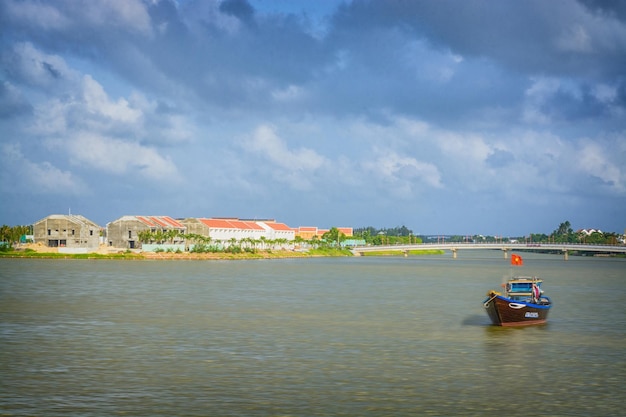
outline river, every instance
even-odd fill
[[[624,415],[623,391],[626,380],[626,260],[614,258],[581,258],[523,253],[524,267],[511,267],[499,251],[461,251],[457,260],[447,255],[402,258],[328,258],[239,261],[143,261],[0,259],[0,416],[413,416],[417,415],[518,416],[607,416]],[[521,328],[492,327],[482,305],[488,289],[497,289],[510,273],[542,276],[544,290],[555,302],[546,325]]]

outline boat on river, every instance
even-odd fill
[[[504,294],[494,290],[489,291],[483,304],[493,324],[500,326],[520,326],[542,324],[546,322],[549,311],[552,305],[550,298],[544,295],[541,287],[543,280],[536,277],[516,276],[511,278],[503,285],[504,289]],[[512,259],[512,264],[517,265],[521,265],[521,257],[514,255],[518,257]]]

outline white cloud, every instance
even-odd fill
[[[362,166],[375,178],[380,178],[385,183],[389,185],[398,193],[408,193],[413,194],[413,189],[422,184],[435,188],[442,188],[441,174],[435,164],[419,161],[412,157],[402,156],[390,150],[381,152],[373,161],[365,161]]]
[[[626,172],[623,164],[621,168],[611,161],[606,149],[598,144],[590,141],[584,141],[578,153],[579,165],[581,170],[589,175],[593,176],[600,179],[611,189],[615,190],[618,194],[622,194],[626,193]]]
[[[249,139],[242,143],[245,150],[254,154],[261,156],[264,160],[269,161],[272,165],[260,170],[263,171],[269,171],[273,179],[288,184],[295,189],[307,189],[311,186],[314,176],[328,163],[327,159],[313,150],[308,148],[304,148],[290,149],[285,141],[277,135],[273,127],[266,125],[260,125],[252,134]]]
[[[304,90],[300,87],[294,85],[290,85],[283,89],[276,90],[271,93],[273,98],[277,101],[284,102],[288,102],[295,101],[300,98],[304,95]]]
[[[69,67],[64,59],[57,55],[45,53],[36,48],[29,42],[21,42],[15,44],[12,49],[11,53],[5,52],[2,54],[3,58],[3,63],[13,76],[30,85],[46,89],[52,89],[67,88],[67,83],[76,79],[77,73]]]
[[[6,9],[9,16],[16,21],[31,25],[44,30],[64,28],[70,25],[70,20],[65,16],[56,8],[51,5],[37,1],[31,1],[27,0],[23,1],[6,0]]]
[[[109,30],[113,27],[120,27],[130,33],[138,33],[148,37],[152,34],[152,29],[150,16],[142,0],[102,0],[85,4],[78,0],[67,0],[59,2],[43,2],[27,0],[23,1],[7,0],[6,5],[7,14],[16,21],[27,26],[32,26],[34,30],[59,31],[86,26],[92,28],[105,28]]]
[[[83,76],[83,98],[86,105],[87,112],[97,115],[105,116],[113,123],[135,123],[141,118],[142,114],[140,110],[131,108],[127,100],[121,97],[117,102],[111,101],[101,85],[88,75]]]
[[[139,176],[146,179],[155,181],[178,182],[181,178],[176,166],[170,159],[159,154],[156,149],[144,146],[134,142],[125,141],[88,132],[77,132],[68,140],[63,142],[59,141],[50,142],[52,146],[64,149],[69,154],[72,161],[76,164],[111,173],[120,176]]]
[[[261,125],[256,129],[251,138],[247,143],[249,150],[257,152],[273,163],[277,166],[292,172],[312,172],[322,167],[325,163],[326,159],[314,151],[307,148],[289,149],[285,141],[278,136],[272,127],[265,125]]]
[[[91,25],[104,28],[108,28],[117,26],[122,28],[129,32],[139,33],[143,35],[152,35],[151,21],[150,16],[144,4],[139,0],[103,0],[103,1],[90,3],[88,7],[76,5],[81,18]]]
[[[25,157],[22,152],[19,144],[12,144],[6,143],[1,146],[0,150],[1,172],[1,187],[4,192],[14,192],[17,190],[21,190],[29,194],[46,194],[77,195],[88,192],[82,180],[76,177],[72,172],[61,170],[48,161],[34,162]]]
[[[560,84],[558,80],[554,79],[540,77],[531,79],[532,83],[530,87],[524,92],[525,99],[522,117],[523,121],[527,123],[545,125],[549,124],[551,121],[550,117],[543,112],[541,108],[546,98],[547,97],[555,93],[558,89]]]
[[[54,135],[65,134],[67,130],[67,122],[66,113],[68,110],[68,104],[64,103],[57,99],[51,99],[48,101],[43,103],[39,103],[35,110],[35,118],[32,125],[28,130],[37,135]]]

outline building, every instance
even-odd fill
[[[168,216],[140,216],[128,215],[122,217],[107,224],[107,236],[108,246],[117,248],[134,249],[142,248],[140,233],[145,232],[150,232],[156,234],[161,233],[164,239],[173,244],[180,244],[184,243],[184,236],[181,236],[186,233],[186,228],[184,224]],[[169,234],[167,232],[174,232]]]
[[[266,232],[266,238],[270,240],[283,240],[289,242],[295,240],[295,230],[283,223],[279,223],[274,220],[266,220],[257,222]]]
[[[265,229],[255,222],[251,221],[241,220],[237,218],[187,218],[181,222],[187,227],[188,233],[195,234],[210,238],[214,243],[226,243],[233,240],[240,241],[244,239],[259,240],[265,236]]]
[[[46,217],[38,221],[33,224],[33,238],[35,243],[40,243],[48,247],[67,248],[96,249],[99,247],[101,227],[94,222],[81,215],[74,215],[70,214],[66,215],[55,214]]]
[[[284,223],[280,223],[273,220],[255,220],[232,218],[188,218],[181,221],[187,228],[188,234],[194,234],[210,238],[213,243],[227,245],[234,240],[240,242],[247,240],[259,242],[265,241],[270,242],[280,240],[287,242],[292,242],[295,238],[295,231]]]
[[[314,238],[312,237],[320,237],[322,236],[318,233],[319,229],[317,227],[301,226],[296,230],[296,236],[297,236],[304,240],[310,240]]]
[[[352,237],[353,235],[353,228],[351,227],[337,227],[337,228],[341,234],[342,233],[347,237]]]
[[[590,229],[581,229],[577,230],[576,234],[582,235],[589,236],[594,233],[602,233],[602,231],[598,229],[594,229],[592,228]]]
[[[321,239],[324,234],[328,232],[331,229],[320,229],[316,227],[302,226],[295,230],[295,235],[299,237],[304,240],[310,240],[314,238]],[[353,237],[353,228],[349,227],[336,227],[340,233],[342,233],[347,237]]]

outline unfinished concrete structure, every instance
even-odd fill
[[[34,242],[42,244],[49,247],[64,248],[74,248],[97,249],[100,243],[100,233],[101,227],[94,222],[81,215],[69,215],[52,214],[34,223],[33,226]]]
[[[185,243],[182,234],[186,233],[186,227],[178,221],[168,216],[140,216],[128,215],[122,217],[107,224],[107,238],[108,246],[123,249],[137,249],[141,248],[140,233],[147,231],[154,233],[162,232],[164,236],[167,236],[167,232],[174,232],[170,234],[171,238],[167,238],[170,243],[175,244]]]

